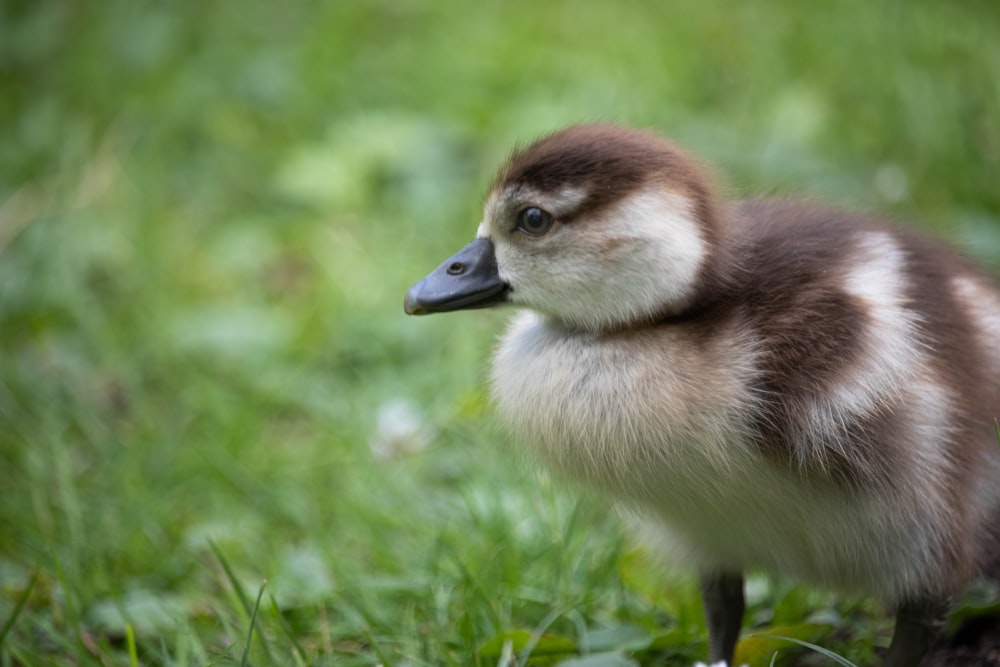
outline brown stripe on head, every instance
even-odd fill
[[[523,149],[516,150],[497,176],[491,189],[495,191],[523,186],[550,193],[567,188],[583,189],[588,193],[579,209],[593,212],[625,197],[651,182],[660,181],[665,187],[690,199],[694,216],[709,228],[714,228],[716,213],[709,180],[698,163],[672,144],[651,133],[608,125],[593,124],[572,126],[549,135]]]

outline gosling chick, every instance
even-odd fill
[[[1000,286],[983,271],[937,242],[866,215],[783,199],[720,200],[698,162],[658,136],[613,126],[584,124],[559,131],[512,155],[493,182],[475,240],[410,289],[404,302],[407,314],[424,314],[508,304],[524,309],[511,323],[492,360],[492,399],[515,437],[559,476],[602,493],[655,528],[666,551],[699,573],[709,635],[709,660],[731,662],[744,613],[743,572],[756,569],[793,577],[817,586],[876,595],[896,607],[896,628],[883,663],[890,667],[917,666],[943,622],[951,596],[976,573],[1000,514],[1000,448],[993,427],[1000,410]]]

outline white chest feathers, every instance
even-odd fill
[[[617,494],[643,496],[645,482],[658,487],[669,477],[704,472],[705,468],[727,469],[733,464],[753,399],[747,388],[751,378],[752,348],[737,339],[703,344],[712,346],[698,355],[686,354],[694,343],[684,331],[650,330],[611,335],[566,331],[529,312],[516,317],[498,348],[493,367],[494,398],[501,415],[516,436],[538,449],[537,453],[557,471]],[[728,368],[722,375],[713,371],[718,367]]]
[[[763,568],[835,588],[874,591],[892,599],[917,585],[941,550],[935,511],[923,501],[893,502],[876,490],[850,493],[774,464],[753,444],[751,420],[759,407],[752,389],[757,355],[752,337],[735,326],[727,334],[704,341],[682,327],[659,327],[611,335],[566,331],[529,312],[518,315],[501,341],[492,366],[493,397],[500,416],[516,437],[555,473],[605,494],[668,537],[664,544],[674,556],[701,570]]]

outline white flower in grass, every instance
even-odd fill
[[[375,430],[370,442],[370,449],[375,459],[388,460],[404,455],[417,453],[425,449],[430,442],[432,435],[430,427],[426,423],[416,403],[407,399],[394,399],[382,404],[377,413]]]

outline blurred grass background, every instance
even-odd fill
[[[1000,10],[994,2],[550,2],[181,2],[1,0],[0,19],[0,665],[439,665],[498,664],[506,648],[541,661],[588,655],[573,665],[688,664],[705,650],[699,603],[689,580],[662,576],[627,540],[604,506],[552,488],[511,450],[490,417],[483,388],[488,350],[508,314],[483,312],[407,320],[400,305],[406,288],[473,235],[485,186],[510,147],[568,123],[600,120],[658,129],[713,162],[729,194],[796,193],[905,219],[950,239],[985,261],[1000,267]],[[887,634],[878,606],[760,579],[751,584],[751,622],[823,643],[865,665]],[[748,641],[747,658],[770,660],[770,653]]]

